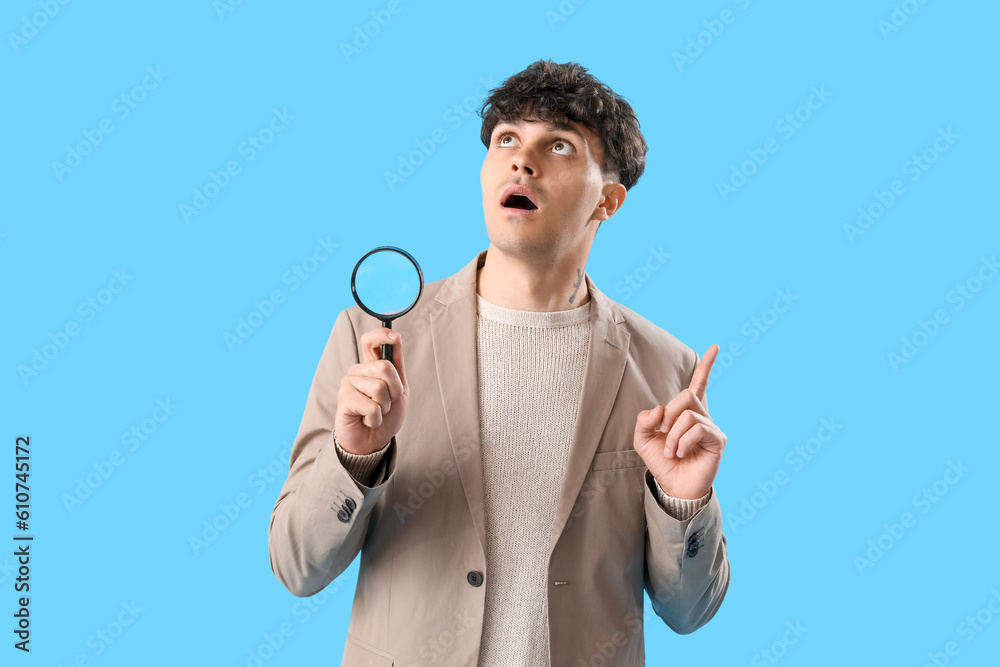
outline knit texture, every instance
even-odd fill
[[[669,496],[663,492],[658,483],[654,480],[658,497],[661,505],[669,515],[680,521],[686,521],[693,517],[701,508],[708,504],[712,492],[711,488],[705,495],[697,499],[686,499]]]
[[[334,432],[333,439],[339,459],[355,480],[365,486],[370,488],[379,477],[380,463],[391,442],[387,443],[382,449],[367,455],[361,455],[351,454],[342,449],[336,439],[336,435]]]
[[[547,612],[547,573],[550,532],[574,430],[589,346],[591,301],[570,310],[547,312],[520,311],[493,304],[478,296],[477,352],[479,387],[479,412],[484,481],[487,552],[485,610],[479,666],[549,665],[549,642]]]

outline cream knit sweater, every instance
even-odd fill
[[[520,311],[493,304],[477,295],[477,351],[479,390],[479,413],[484,480],[487,552],[486,598],[479,667],[537,666],[549,664],[549,647],[546,579],[548,542],[576,418],[589,345],[591,300],[571,310],[548,312]],[[356,481],[367,486],[381,476],[380,464],[387,447],[366,456],[350,455],[334,441],[339,457]],[[695,500],[672,498],[657,487],[661,507],[677,520],[686,521],[707,503],[710,494]],[[511,505],[511,496],[520,500]]]

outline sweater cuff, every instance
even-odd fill
[[[668,514],[679,521],[686,521],[693,517],[703,507],[707,505],[712,493],[712,489],[700,498],[694,499],[687,499],[670,496],[663,492],[658,483],[654,477],[654,483],[656,487],[660,504]]]
[[[373,476],[378,469],[390,444],[391,440],[380,450],[366,455],[357,455],[346,452],[338,443],[334,431],[333,438],[338,457],[345,468],[357,482],[367,487],[374,481]]]

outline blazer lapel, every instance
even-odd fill
[[[460,271],[449,278],[438,292],[435,300],[445,307],[432,309],[430,325],[437,375],[448,430],[464,490],[484,554],[486,553],[486,535],[484,501],[484,489],[479,417],[478,366],[476,346],[477,307],[476,300],[476,283],[477,271],[487,251],[483,251]]]
[[[590,342],[579,407],[565,473],[557,505],[550,537],[549,552],[550,556],[565,526],[593,461],[596,450],[609,418],[624,372],[629,347],[630,333],[618,324],[625,321],[617,305],[597,289],[589,275],[584,274],[592,301]]]
[[[436,368],[448,430],[467,500],[484,553],[486,548],[483,473],[480,437],[478,371],[476,344],[476,271],[485,259],[486,251],[481,251],[477,257],[446,281],[434,299],[444,307],[431,310],[430,323]],[[550,554],[563,530],[591,465],[620,386],[626,362],[630,336],[621,324],[624,319],[617,305],[596,288],[588,274],[584,275],[592,301],[590,342],[575,428],[550,536]]]

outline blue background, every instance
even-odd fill
[[[674,635],[645,605],[649,664],[769,665],[926,664],[929,652],[954,665],[987,665],[1000,651],[1000,574],[997,567],[996,480],[997,333],[1000,280],[983,281],[997,252],[997,4],[984,2],[631,2],[508,2],[501,7],[401,1],[396,15],[380,0],[341,5],[247,1],[222,11],[210,1],[147,4],[14,0],[1,12],[4,142],[0,252],[4,307],[2,387],[6,525],[13,536],[11,463],[16,435],[32,436],[32,653],[12,649],[14,558],[0,555],[0,606],[6,619],[4,655],[39,664],[69,665],[81,654],[94,665],[176,664],[243,665],[284,622],[295,631],[263,665],[337,664],[346,634],[358,562],[312,602],[291,597],[269,571],[267,529],[315,368],[337,313],[352,304],[348,281],[355,261],[375,245],[399,245],[419,258],[427,281],[449,277],[487,246],[479,174],[484,154],[476,110],[486,90],[540,58],[579,62],[634,105],[649,147],[645,175],[597,237],[586,269],[603,292],[663,327],[700,353],[715,343],[743,354],[718,358],[708,393],[713,417],[729,438],[717,484],[732,567],[732,585],[715,619],[691,636]],[[277,289],[281,300],[244,341],[225,338]],[[897,180],[906,189],[860,234],[851,226]],[[243,493],[239,517],[199,549],[190,543]],[[196,215],[181,213],[232,160],[237,170]],[[114,126],[70,171],[55,166],[103,123]],[[434,135],[442,140],[398,183],[385,179]],[[392,20],[352,54],[343,50],[373,18],[372,11]],[[97,639],[132,601],[135,620],[110,644]],[[762,165],[743,164],[769,141],[778,147]],[[719,194],[735,168],[753,173],[731,191]],[[319,240],[336,246],[326,261],[310,263]],[[152,419],[158,400],[176,405],[161,423]],[[100,485],[67,504],[88,475]],[[121,440],[145,422],[145,441]],[[780,289],[793,305],[771,312]],[[926,152],[928,169],[914,171],[913,157]],[[651,272],[653,250],[671,257]],[[951,128],[946,152],[932,147]],[[822,419],[841,425],[831,439]],[[243,142],[260,133],[261,151]],[[961,624],[980,613],[979,630]],[[798,112],[798,128],[779,121]],[[808,462],[794,450],[812,446]]]

